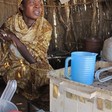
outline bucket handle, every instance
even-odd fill
[[[111,67],[103,68],[99,70],[97,70],[95,74],[95,78],[101,82],[105,82],[111,80],[112,78],[112,76],[108,76],[104,78],[101,79],[100,76],[102,72],[112,69],[112,65]]]
[[[65,61],[65,67],[64,74],[66,78],[70,79],[70,77],[68,73],[68,65],[69,61],[73,58],[70,57],[67,57]]]

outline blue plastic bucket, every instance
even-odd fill
[[[94,79],[94,74],[95,68],[96,58],[97,54],[95,53],[88,52],[76,51],[77,52],[72,52],[71,55],[71,57],[67,57],[65,61],[65,74],[64,72],[65,77],[69,78],[71,80],[81,83],[85,84],[90,85],[93,83]],[[71,62],[71,72],[72,73],[68,74],[68,65],[70,60]]]

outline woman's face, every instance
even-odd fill
[[[30,19],[35,20],[41,15],[42,9],[42,5],[41,0],[24,0],[23,7],[23,12],[24,16],[25,16]]]

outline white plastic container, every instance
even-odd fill
[[[18,109],[15,104],[11,102],[11,100],[16,90],[17,86],[17,81],[15,80],[9,80],[6,87],[5,88],[0,98],[0,112],[10,112],[15,110],[16,112]]]
[[[6,100],[0,99],[0,112],[5,112],[18,111],[18,109],[16,105],[10,101]]]
[[[64,73],[64,69],[59,69],[57,70],[52,71],[49,73],[50,83],[50,112],[112,112],[112,85],[111,80],[107,82],[103,83],[99,82],[94,82],[94,84],[90,86],[81,84],[79,83],[74,82],[64,78],[63,73]]]

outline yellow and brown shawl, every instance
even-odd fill
[[[19,53],[17,49],[13,44],[9,45],[10,44],[4,44],[3,46],[5,47],[4,54],[5,54],[4,57],[7,57],[3,60],[2,58],[2,64],[4,61],[4,64],[5,68],[1,67],[1,74],[5,76],[8,79],[6,80],[12,79],[16,79],[18,82],[18,87],[22,89],[23,93],[27,98],[32,99],[36,97],[38,97],[38,90],[37,90],[39,87],[49,83],[48,80],[47,76],[47,72],[53,68],[49,65],[47,58],[47,52],[51,38],[52,28],[48,21],[42,16],[41,16],[36,20],[35,24],[28,28],[23,19],[21,14],[20,13],[16,13],[18,14],[14,15],[8,19],[5,23],[5,26],[6,28],[11,30],[21,41],[26,46],[29,51],[33,56],[36,59],[37,63],[35,64],[29,64]],[[20,1],[22,0],[17,0]],[[20,5],[20,2],[19,3]]]

